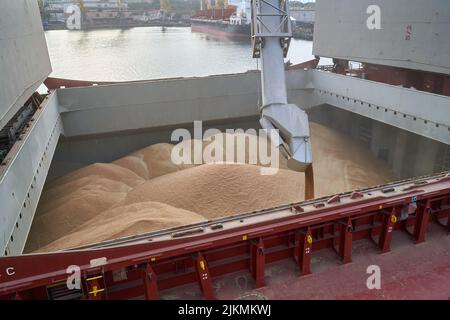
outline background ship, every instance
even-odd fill
[[[88,164],[111,161],[152,143],[167,141],[173,129],[198,120],[217,128],[257,128],[260,75],[260,71],[205,77],[170,79],[110,84],[57,80],[47,81],[50,92],[42,98],[34,93],[52,71],[37,5],[30,0],[1,1],[0,68],[5,71],[0,78],[0,128],[2,132],[0,175],[0,299],[115,299],[175,297],[202,298],[352,298],[361,299],[448,298],[450,207],[450,133],[449,4],[447,0],[412,1],[406,6],[387,0],[378,2],[383,9],[383,28],[375,31],[366,27],[366,10],[372,0],[340,0],[318,1],[314,46],[314,55],[334,58],[334,65],[318,68],[316,59],[290,68],[285,72],[289,100],[301,106],[313,120],[341,131],[364,144],[377,156],[389,164],[400,180],[389,184],[241,215],[124,238],[59,252],[22,254],[44,185],[61,175]],[[367,290],[365,268],[371,264],[383,265],[383,289]],[[69,291],[65,284],[67,266],[76,264],[81,267],[82,289]],[[401,214],[403,207],[415,202],[417,210],[404,219]],[[349,68],[349,61],[360,61],[365,67],[359,70]],[[351,262],[353,253],[353,263],[343,268],[338,264]],[[389,255],[376,254],[392,250]]]
[[[250,1],[246,0],[231,0],[222,8],[213,8],[208,0],[205,4],[202,0],[202,10],[198,11],[190,18],[192,31],[204,33],[224,37],[243,38],[250,39],[251,28],[250,24],[251,20],[250,15]],[[207,8],[203,10],[204,5]]]

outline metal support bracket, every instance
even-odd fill
[[[251,34],[253,53],[253,58],[260,58],[261,50],[265,37],[280,37],[280,44],[283,50],[284,56],[285,58],[289,49],[290,42],[292,35],[292,30],[288,1],[282,0],[279,1],[279,6],[277,7],[265,0],[251,0],[251,15],[252,19],[251,24]],[[280,24],[275,28],[268,26],[265,22],[265,17],[275,17],[273,16],[279,17]],[[261,10],[261,5],[262,3],[274,9],[275,13],[263,13]]]
[[[353,227],[351,218],[349,217],[346,221],[345,223],[340,223],[337,225],[339,229],[339,242],[338,253],[342,260],[343,265],[344,264],[352,262],[351,261],[352,239],[352,233]]]
[[[382,254],[390,251],[390,245],[392,237],[392,233],[394,228],[395,223],[397,222],[396,209],[394,207],[390,213],[384,213],[382,219],[382,227],[380,235],[378,241],[378,246],[381,250]]]
[[[307,275],[311,273],[311,260],[313,240],[311,229],[309,226],[305,231],[300,231],[296,233],[297,246],[296,249],[297,262],[300,270],[300,276]]]
[[[427,228],[431,213],[431,204],[430,200],[427,200],[425,206],[421,206],[418,210],[418,211],[413,232],[413,239],[414,237],[416,243],[420,243],[425,241],[425,233]]]
[[[198,253],[197,257],[194,258],[195,266],[198,278],[198,281],[204,297],[207,300],[215,300],[215,296],[212,283],[212,280],[207,263],[201,253]]]
[[[258,242],[254,241],[251,242],[251,262],[250,266],[252,275],[255,280],[256,284],[256,288],[265,287],[265,250],[264,243],[261,237]]]
[[[142,270],[143,282],[144,280],[145,296],[146,300],[159,300],[160,297],[158,288],[157,283],[157,278],[156,274],[150,265],[151,264],[148,264],[145,269]]]

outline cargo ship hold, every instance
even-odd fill
[[[284,0],[254,0],[259,9],[253,12],[251,21],[253,57],[261,60],[261,69],[235,74],[116,83],[48,78],[52,69],[36,1],[18,0],[0,2],[0,237],[0,299],[100,300],[121,299],[254,299],[448,299],[450,272],[450,5],[447,0],[409,1],[407,7],[390,0],[380,0],[382,28],[367,28],[369,0],[317,0],[313,52],[316,59],[285,68],[284,62],[292,34]],[[203,120],[203,129],[280,128],[280,146],[287,167],[284,178],[271,188],[270,177],[247,191],[235,182],[233,190],[220,187],[240,176],[206,174],[213,167],[201,164],[189,169],[153,162],[150,169],[139,164],[151,155],[159,161],[165,154],[146,147],[160,143],[171,149],[171,133],[180,127],[191,131],[195,120]],[[155,218],[168,212],[164,199],[192,204],[192,210],[176,210],[180,217],[177,225],[148,224],[132,233],[117,232],[107,239],[99,237],[127,214],[143,213],[138,202],[159,192],[159,204],[152,209]],[[371,162],[374,175],[389,170],[389,181],[357,188],[345,183],[342,191],[320,195],[320,189],[334,184],[348,174],[366,175],[355,163]],[[282,184],[295,174],[305,177],[313,173],[315,185],[300,200],[272,205],[270,201],[296,190],[299,181]],[[67,240],[68,232],[47,227],[53,223],[78,231],[89,229],[93,242],[77,244],[77,232],[63,247],[40,246],[50,235]],[[87,202],[100,206],[118,199],[129,206],[119,214],[113,211],[93,227],[96,218],[80,221],[96,209]],[[317,128],[334,133],[320,158],[313,145]],[[381,268],[381,286],[371,289],[366,281],[373,266]],[[102,187],[88,189],[86,182],[95,170],[102,173]],[[206,218],[190,220],[201,199],[211,214]],[[242,205],[253,205],[254,209],[239,213],[232,210],[238,201],[230,196],[237,190]],[[209,178],[203,199],[193,198],[199,186],[198,176]],[[75,265],[79,272],[80,287],[69,287],[67,281]],[[175,184],[163,184],[166,176],[183,175]],[[42,95],[35,91],[45,82],[50,92]],[[95,197],[107,188],[113,191],[113,197]],[[333,65],[318,65],[321,57],[332,58]],[[56,220],[44,213],[61,208]],[[326,166],[323,171],[308,171],[311,165]],[[226,215],[213,215],[224,207],[231,208]],[[335,150],[345,142],[356,148]],[[125,183],[110,182],[119,175]],[[149,179],[157,169],[162,175]],[[257,182],[243,179],[246,186]],[[127,164],[134,172],[119,167]],[[62,191],[70,197],[56,197]],[[69,203],[77,210],[65,210]],[[352,61],[362,65],[352,69]]]

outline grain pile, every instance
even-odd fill
[[[40,248],[42,252],[59,250],[62,248],[67,248],[80,246],[91,243],[95,243],[107,240],[145,233],[146,232],[167,228],[175,227],[205,221],[205,218],[192,212],[177,208],[161,203],[148,201],[136,203],[129,205],[121,205],[104,211],[98,214],[93,218],[75,228],[68,234]]]
[[[43,194],[28,239],[25,252],[52,251],[143,233],[154,230],[179,226],[226,216],[300,201],[304,199],[304,174],[286,170],[286,161],[281,158],[278,174],[271,176],[260,175],[260,166],[243,163],[236,164],[222,163],[194,165],[175,164],[171,162],[172,144],[155,144],[108,164],[94,164],[75,171],[49,184]],[[319,197],[393,181],[394,177],[385,164],[373,157],[367,149],[334,130],[311,122],[311,137],[314,161],[315,195]],[[247,143],[257,142],[258,138],[250,135]],[[194,141],[185,141],[181,143],[193,147]],[[208,142],[200,142],[203,149],[207,148]]]

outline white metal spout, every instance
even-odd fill
[[[260,122],[263,128],[270,130],[278,128],[280,137],[279,146],[283,149],[288,158],[288,165],[292,170],[303,171],[312,163],[312,156],[310,140],[308,117],[305,112],[294,104],[288,104],[285,74],[284,58],[287,52],[292,34],[289,11],[287,1],[273,0],[252,0],[252,30],[253,56],[261,59],[262,101]]]

